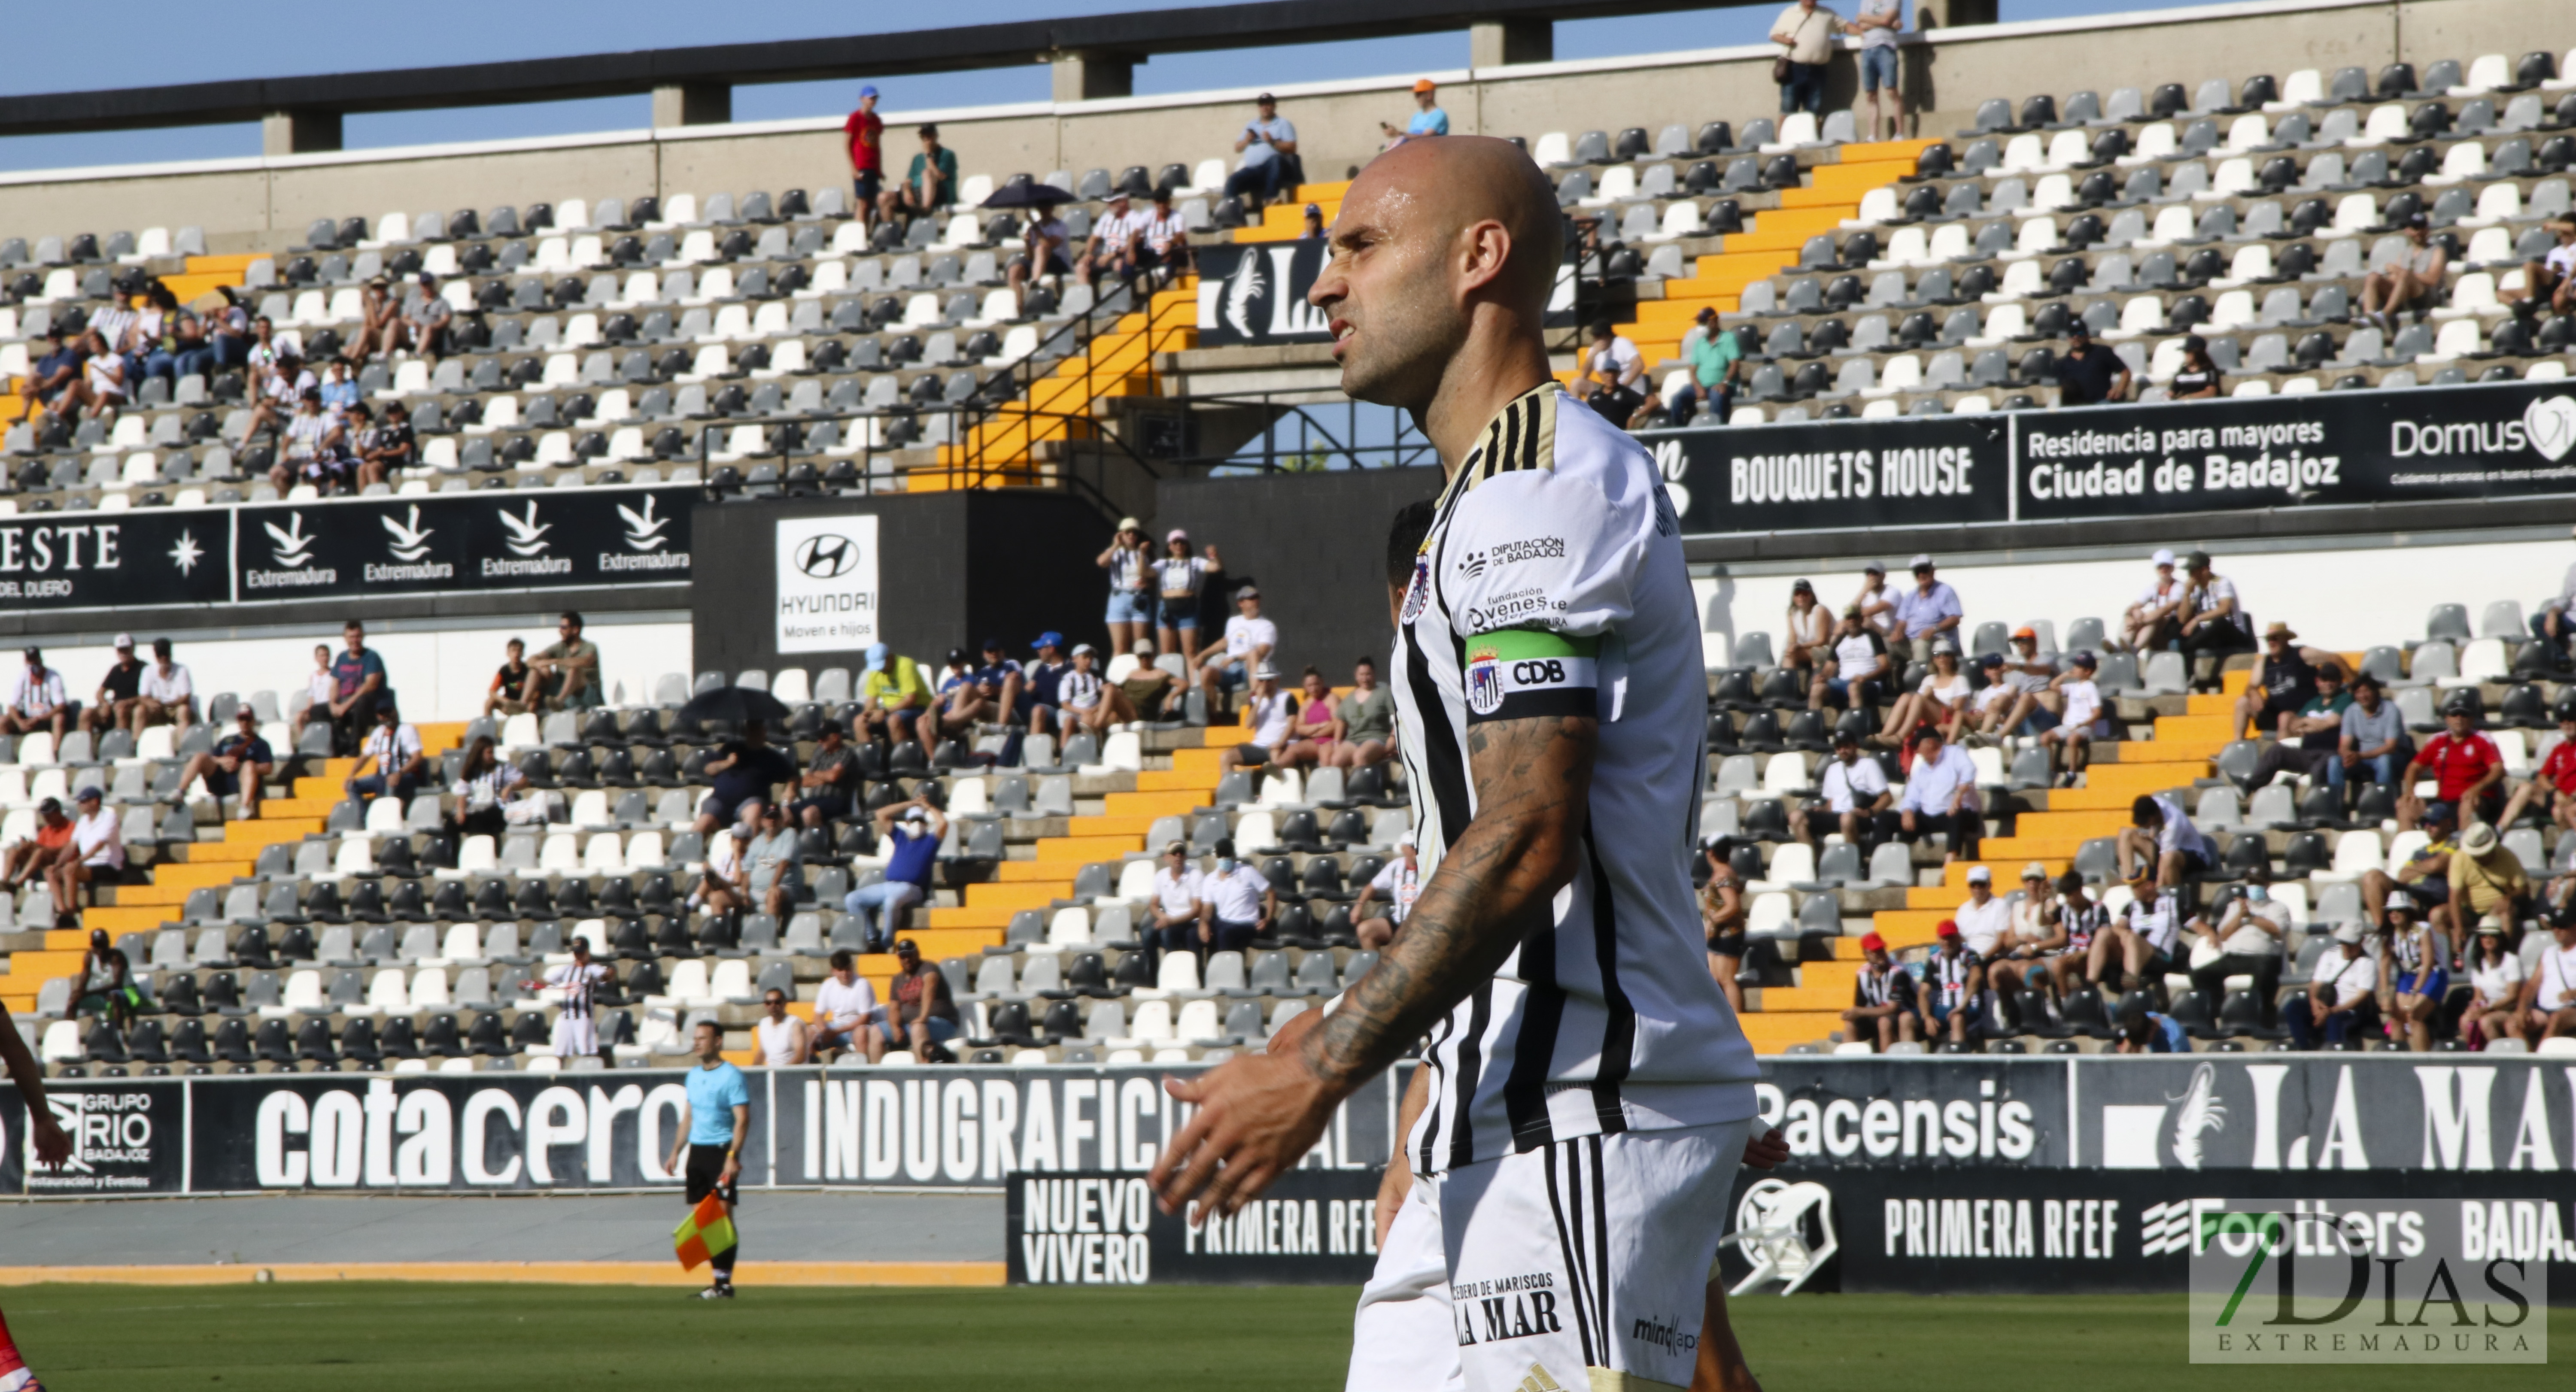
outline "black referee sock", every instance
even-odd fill
[[[739,1253],[739,1237],[735,1246],[712,1257],[713,1281],[718,1288],[729,1288],[732,1283],[733,1268]]]

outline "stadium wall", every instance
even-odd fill
[[[559,138],[0,174],[10,234],[188,224],[204,227],[213,251],[281,250],[316,218],[610,195],[825,186],[847,178],[838,117],[607,132]],[[2233,83],[2254,72],[2361,65],[2576,47],[2576,6],[2503,6],[2487,0],[2302,0],[2286,4],[2229,4],[2090,18],[1967,26],[1910,38],[1909,105],[1927,112],[1926,135],[1958,125],[1983,98],[2222,77]],[[1403,113],[1410,81],[1425,74],[1442,82],[1455,130],[1533,138],[1545,131],[1751,118],[1776,106],[1768,45],[1272,86],[1300,133],[1310,179],[1334,179],[1378,148],[1378,122]],[[1258,85],[1235,89],[1072,103],[974,104],[885,114],[893,131],[936,120],[967,170],[999,174],[1112,164],[1187,162],[1224,155]],[[1854,78],[1848,61],[1838,63],[1826,100],[1847,106]],[[959,74],[954,90],[971,99],[978,78]]]

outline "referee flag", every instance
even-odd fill
[[[736,1233],[722,1200],[716,1195],[710,1193],[682,1221],[674,1230],[675,1254],[684,1270],[690,1270],[735,1247],[737,1243]]]

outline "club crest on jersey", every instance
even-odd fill
[[[1500,708],[1505,697],[1501,656],[1494,646],[1479,646],[1469,651],[1466,678],[1467,701],[1472,712],[1479,714],[1491,714]]]
[[[1418,618],[1427,606],[1431,567],[1428,549],[1417,551],[1413,575],[1407,591],[1401,614],[1402,622],[1409,624]]]

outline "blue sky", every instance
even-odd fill
[[[99,42],[97,11],[79,6],[31,5],[9,17],[14,60],[0,76],[0,91],[16,94],[503,60],[613,50],[879,32],[886,6],[845,6],[828,15],[808,0],[729,0],[710,23],[710,6],[685,0],[561,0],[533,6],[522,0],[446,0],[414,7],[349,6],[319,25],[303,22],[310,9],[219,14],[194,1],[130,0],[115,11],[121,30],[163,39],[122,45]],[[1461,33],[1159,57],[1135,70],[1139,94],[1380,75],[1465,66],[1467,38]],[[648,123],[648,98],[636,97],[351,117],[343,133],[351,148],[458,140],[499,139],[639,127]],[[246,156],[259,153],[256,125],[229,126],[0,139],[0,170]],[[1759,42],[1774,9],[1760,5],[1558,24],[1556,56],[1575,59]],[[1048,69],[1030,67],[883,80],[888,110],[1045,99]],[[837,114],[847,110],[856,83],[830,82],[737,87],[733,114],[742,121]],[[960,24],[1134,10],[1138,0],[952,0],[942,11]],[[2002,18],[2023,20],[2166,8],[2181,0],[2002,0]],[[397,23],[398,12],[426,22]]]

